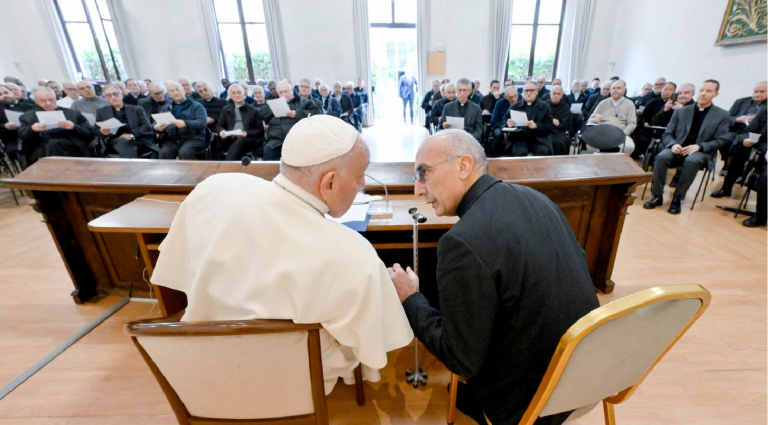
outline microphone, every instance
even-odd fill
[[[420,213],[416,207],[413,207],[408,210],[409,214],[411,214],[411,217],[419,223],[425,223],[428,219]]]
[[[365,172],[365,176],[380,184],[383,188],[385,192],[385,200],[383,205],[379,202],[371,202],[369,208],[369,215],[384,215],[393,213],[393,209],[388,196],[388,190],[386,185],[382,182],[373,177]]]
[[[250,157],[246,156],[245,156],[241,159],[241,163],[242,167],[241,172],[244,172],[245,169],[251,162],[252,161]]]

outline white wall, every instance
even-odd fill
[[[638,93],[643,84],[661,76],[678,83],[692,82],[698,86],[705,79],[715,79],[721,82],[720,96],[713,103],[728,110],[735,99],[751,95],[752,88],[757,81],[766,80],[768,56],[765,43],[731,46],[716,46],[715,43],[728,0],[645,0],[640,2],[629,0],[596,0],[596,7],[589,41],[590,51],[584,71],[585,78],[620,76],[627,81],[629,94]],[[653,22],[645,17],[655,16]]]

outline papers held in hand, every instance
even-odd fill
[[[88,113],[82,113],[82,115],[86,118],[90,125],[94,125],[96,122],[96,120],[95,115]]]
[[[582,110],[583,103],[573,103],[570,108],[570,112],[575,114]]]
[[[755,133],[749,132],[749,138],[753,143],[757,143],[760,137],[760,133]]]
[[[36,114],[40,123],[45,125],[47,130],[59,128],[59,122],[66,121],[66,118],[63,111],[37,111]]]
[[[286,100],[282,97],[278,97],[277,99],[273,99],[267,100],[267,104],[268,104],[274,116],[279,118],[288,116],[286,115],[290,110]]]
[[[164,113],[153,114],[151,115],[154,120],[156,124],[160,125],[165,124],[169,124],[176,120],[172,113],[168,112],[162,112]]]
[[[528,120],[526,112],[521,111],[509,110],[510,117],[508,118],[511,119],[515,122],[515,127],[526,127],[528,124]]]
[[[645,108],[645,106],[639,106],[637,110],[642,114],[644,112]]]
[[[225,137],[240,136],[246,134],[240,129],[237,129],[229,131],[224,131],[224,133]]]
[[[118,129],[124,125],[124,124],[114,117],[110,119],[105,121],[95,123],[101,128],[104,129],[108,129],[112,135],[116,134]]]
[[[7,118],[9,123],[18,126],[20,126],[20,116],[24,113],[22,112],[11,111],[6,109],[5,112]]]
[[[446,121],[450,126],[450,128],[455,129],[464,129],[464,118],[462,117],[454,117],[448,116],[446,117]]]

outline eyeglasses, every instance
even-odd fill
[[[116,92],[112,92],[110,93],[104,93],[104,97],[119,97],[120,95],[121,94]]]
[[[427,183],[426,182],[426,173],[433,168],[437,166],[448,162],[460,157],[461,156],[454,156],[445,160],[432,165],[421,165],[416,169],[416,173],[413,177],[414,184],[416,182],[423,184]]]
[[[523,92],[534,92],[538,90],[535,89],[524,89]]]

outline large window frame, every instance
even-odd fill
[[[99,15],[98,17],[105,40],[107,44],[108,58],[105,58],[102,47],[95,30],[92,16],[90,11],[84,0],[80,0],[86,19],[85,21],[69,21],[65,20],[59,4],[58,0],[53,0],[64,35],[78,71],[84,79],[87,76],[82,67],[82,61],[73,45],[72,40],[67,27],[68,23],[81,24],[88,24],[92,35],[94,44],[105,79],[103,80],[94,80],[98,83],[104,83],[108,84],[113,82],[107,63],[107,60],[111,61],[116,76],[116,80],[122,80],[125,76],[121,76],[120,68],[118,62],[115,58],[109,36],[104,25],[104,21],[110,22],[115,27],[110,14],[110,18],[104,18],[98,1],[93,1]]]
[[[558,34],[551,80],[545,82],[545,84],[551,84],[552,80],[557,79],[557,70],[562,36],[562,32],[567,0],[562,1],[560,17],[560,21],[556,24],[552,23],[544,24],[539,23],[539,16],[541,0],[536,0],[533,24],[511,24],[512,28],[516,26],[532,26],[532,34],[527,76],[537,79],[537,75],[533,75],[533,71],[535,64],[535,49],[537,41],[537,35],[539,26],[558,27]],[[508,49],[507,54],[504,79],[506,82],[509,78],[509,69],[510,53]],[[514,84],[523,84],[526,80],[513,80]]]
[[[224,77],[228,80],[232,81],[227,65],[227,60],[223,45],[220,29],[220,24],[230,25],[239,24],[241,28],[243,39],[244,52],[248,74],[248,79],[247,83],[251,85],[255,85],[256,81],[247,31],[248,25],[263,25],[266,29],[266,16],[264,22],[250,21],[245,21],[244,11],[242,3],[243,0],[236,0],[238,10],[239,22],[223,21],[219,21],[214,2],[213,9],[216,28],[219,46],[219,52],[222,62]]]
[[[396,22],[395,18],[396,16],[395,4],[395,0],[391,0],[391,22],[387,23],[370,23],[370,27],[373,28],[416,28],[416,23],[410,23]]]

